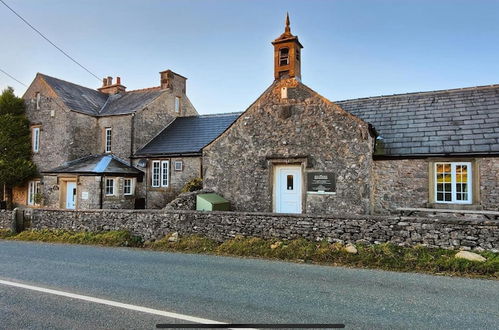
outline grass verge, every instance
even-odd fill
[[[110,231],[94,233],[92,232],[78,232],[63,230],[57,230],[46,229],[42,230],[27,230],[15,235],[9,232],[2,235],[0,231],[0,238],[4,238],[8,240],[37,241],[45,242],[62,243],[93,245],[98,245],[118,247],[142,247],[142,242],[141,238],[133,235],[126,231]]]
[[[63,230],[46,230],[25,231],[15,235],[7,230],[0,230],[0,238],[11,240],[36,241],[60,243],[87,244],[120,247],[141,247],[158,251],[197,253],[231,256],[263,258],[280,260],[362,268],[371,268],[395,271],[410,272],[419,272],[435,274],[486,278],[499,280],[499,254],[487,251],[477,252],[488,260],[484,262],[477,262],[454,258],[457,251],[419,246],[413,247],[402,247],[387,243],[376,245],[356,245],[357,253],[353,254],[345,251],[345,246],[338,243],[314,242],[303,239],[278,241],[274,239],[248,238],[238,237],[221,243],[204,237],[194,235],[181,237],[171,240],[171,234],[154,242],[143,243],[140,237],[135,236],[126,231],[90,232],[75,232]]]

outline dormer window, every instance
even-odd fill
[[[36,92],[35,96],[36,100],[36,110],[39,110],[40,108],[40,106],[41,96],[39,92]]]
[[[279,62],[280,66],[284,66],[289,64],[289,48],[283,48],[279,50]]]

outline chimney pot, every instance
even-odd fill
[[[102,87],[108,86],[107,85],[107,78],[103,78],[103,83]]]
[[[121,85],[121,78],[120,77],[116,77],[116,83],[117,85]]]
[[[112,85],[112,80],[114,79],[110,76],[108,76],[107,79],[107,84],[108,86]]]

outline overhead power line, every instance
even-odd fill
[[[26,87],[28,87],[28,86],[17,79],[2,69],[0,67],[0,72],[4,73],[6,75],[20,84]]]
[[[100,81],[101,79],[96,75],[69,55],[59,47],[56,45],[25,19],[13,9],[9,6],[6,4],[4,0],[0,0],[3,4],[4,5],[18,17],[32,29],[53,46],[57,49],[68,58],[86,71]]]

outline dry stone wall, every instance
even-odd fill
[[[80,231],[128,230],[146,240],[154,240],[172,232],[177,232],[181,235],[197,234],[221,241],[232,238],[237,235],[284,239],[292,239],[301,237],[312,240],[323,240],[373,244],[387,242],[402,245],[413,245],[422,244],[432,247],[475,249],[499,250],[499,221],[467,219],[424,218],[391,216],[381,216],[301,215],[265,213],[176,211],[154,210],[95,210],[81,211],[34,209],[32,212],[31,225],[33,229],[56,228]]]
[[[0,210],[0,229],[9,229],[11,228],[12,216],[12,211],[4,210]]]

